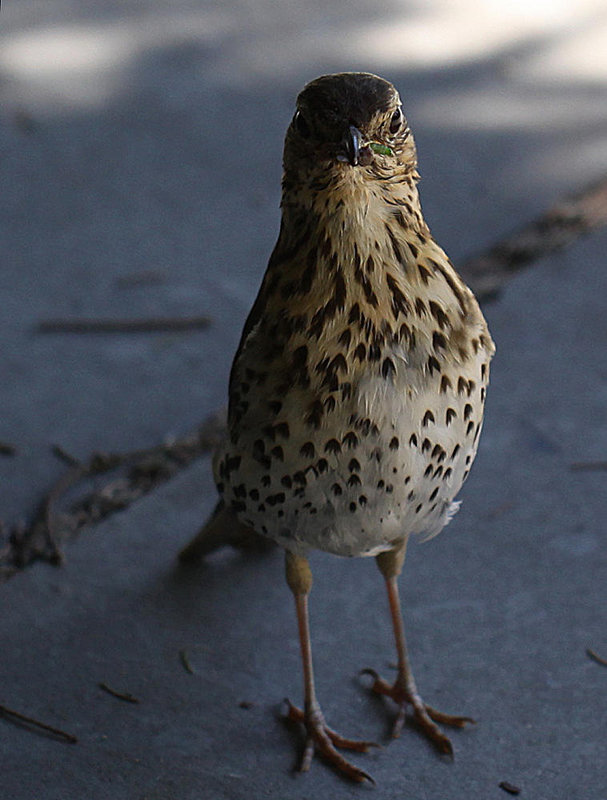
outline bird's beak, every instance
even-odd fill
[[[359,158],[362,135],[356,126],[350,125],[347,133],[342,142],[343,149],[345,156],[345,160],[351,165],[356,167],[359,163]]]

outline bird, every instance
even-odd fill
[[[374,557],[385,582],[398,660],[396,679],[391,683],[368,668],[373,690],[396,703],[393,736],[399,736],[409,708],[418,727],[442,753],[452,754],[452,744],[440,725],[463,727],[473,719],[440,712],[425,703],[418,691],[408,655],[398,585],[410,537],[433,538],[449,522],[459,505],[455,498],[468,475],[478,444],[494,343],[476,299],[428,229],[419,202],[416,146],[395,85],[375,74],[346,71],[313,79],[299,93],[284,145],[280,231],[277,242],[243,330],[230,372],[227,434],[212,460],[219,501],[212,517],[180,555],[184,561],[197,559],[219,545],[262,537],[284,547],[286,580],[294,598],[302,662],[304,690],[303,708],[288,703],[288,717],[303,726],[306,737],[299,769],[307,771],[316,753],[346,777],[359,782],[373,779],[340,751],[367,751],[375,743],[345,738],[328,726],[316,693],[308,612],[312,576],[307,554],[314,549],[344,557]]]

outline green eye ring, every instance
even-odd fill
[[[378,142],[369,142],[369,147],[376,153],[383,155],[389,155],[389,156],[393,155],[393,150],[389,147]]]

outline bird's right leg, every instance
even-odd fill
[[[360,752],[365,752],[376,744],[371,742],[350,740],[343,737],[328,727],[316,697],[313,669],[308,613],[308,597],[312,583],[312,575],[307,558],[286,552],[286,580],[295,598],[304,680],[304,710],[297,708],[288,701],[288,715],[291,720],[303,723],[307,734],[304,752],[299,771],[307,771],[310,767],[314,753],[318,752],[338,770],[350,778],[358,782],[366,780],[373,782],[368,774],[351,764],[337,751],[337,747]]]
[[[391,685],[371,669],[365,669],[362,673],[370,675],[373,679],[372,691],[389,697],[398,704],[399,710],[393,729],[393,737],[398,737],[404,724],[406,707],[410,705],[413,709],[415,719],[423,732],[433,742],[441,753],[452,754],[452,746],[450,740],[440,729],[436,723],[440,723],[460,728],[475,721],[468,717],[445,714],[425,704],[418,692],[409,660],[397,582],[404,562],[407,543],[406,539],[392,550],[381,553],[376,557],[377,564],[385,580],[398,658],[398,671],[396,681]]]

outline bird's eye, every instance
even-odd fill
[[[396,134],[400,127],[403,119],[402,113],[400,108],[397,108],[393,114],[391,120],[389,130],[391,134]]]
[[[306,120],[300,111],[297,111],[294,118],[294,124],[297,131],[303,138],[308,138],[310,135],[310,128]]]

